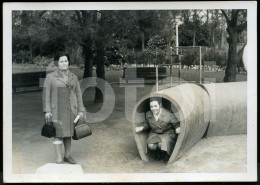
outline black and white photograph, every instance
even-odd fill
[[[257,1],[199,1],[157,2],[148,2],[10,2],[3,3],[3,177],[4,183],[45,182],[209,182],[257,181],[257,36]]]

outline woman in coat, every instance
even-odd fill
[[[78,80],[77,76],[69,71],[69,55],[65,53],[60,53],[54,57],[54,63],[58,68],[53,72],[49,73],[46,77],[44,84],[43,95],[43,111],[45,114],[45,119],[52,119],[54,125],[56,130],[56,135],[53,142],[57,158],[56,164],[63,163],[63,161],[67,162],[71,164],[76,164],[75,160],[71,156],[71,137],[73,136],[74,126],[74,120],[77,115],[84,117],[85,115],[85,109],[83,105],[81,89]],[[64,148],[65,150],[63,159],[62,152],[62,144],[64,144]]]
[[[177,138],[177,134],[181,133],[180,132],[180,124],[178,120],[175,116],[174,114],[162,107],[162,104],[159,98],[151,98],[150,101],[150,110],[146,114],[146,120],[143,124],[143,126],[136,127],[136,133],[140,133],[149,129],[150,129],[150,131],[148,135],[147,144],[148,149],[154,151],[158,150],[157,151],[157,160],[163,156],[163,157],[166,162],[169,158],[172,152],[176,142]]]

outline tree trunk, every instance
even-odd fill
[[[91,77],[93,76],[92,73],[93,62],[92,55],[92,51],[91,44],[92,46],[92,41],[90,37],[87,37],[84,41],[83,49],[84,61],[85,59],[84,64],[84,71],[83,78]]]
[[[223,31],[221,27],[220,38],[220,39],[218,43],[218,49],[222,49],[223,45]]]
[[[196,46],[196,30],[194,28],[193,33],[193,46]]]
[[[30,38],[29,44],[30,52],[30,63],[33,63],[33,48],[32,43]]]
[[[228,44],[229,42],[228,58],[227,67],[225,71],[224,83],[225,82],[234,82],[236,81],[236,77],[237,59],[237,34],[236,27],[228,26],[227,31],[229,33],[229,37],[227,39]]]
[[[39,50],[39,55],[42,56],[42,45],[40,43]]]
[[[215,46],[215,29],[213,29],[212,32],[212,42],[211,44],[214,48]]]
[[[76,63],[79,67],[80,61],[80,59],[79,55],[80,51],[80,47],[81,46],[77,45],[76,50],[76,57],[75,55],[76,61]]]
[[[142,38],[142,51],[143,53],[145,48],[144,43],[144,33],[143,31],[141,36]]]
[[[97,64],[96,73],[98,78],[104,80],[99,80],[97,81],[98,85],[99,88],[96,87],[95,90],[95,98],[94,102],[97,103],[102,103],[104,98],[103,92],[104,94],[105,92],[105,76],[104,61],[104,57],[105,53],[104,44],[102,38],[98,38],[96,41],[97,54],[96,59],[96,66]]]
[[[196,20],[197,10],[194,10],[193,19],[193,46],[196,46]]]
[[[221,10],[227,22],[227,26],[228,26],[226,30],[228,32],[229,36],[227,39],[227,41],[229,45],[228,56],[227,67],[225,71],[224,83],[225,82],[235,82],[236,80],[236,71],[238,63],[237,48],[237,46],[238,34],[242,32],[247,26],[247,24],[246,17],[244,22],[238,25],[238,16],[241,10],[231,10],[231,18],[230,20],[227,14],[224,10]]]
[[[171,40],[169,37],[167,40],[166,54],[166,59],[170,59],[171,51]]]

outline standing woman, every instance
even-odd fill
[[[73,136],[74,126],[74,120],[77,115],[84,117],[85,115],[85,109],[83,105],[81,89],[78,80],[77,76],[69,71],[69,55],[66,53],[58,53],[54,59],[54,63],[57,68],[54,72],[49,73],[46,77],[44,84],[43,95],[43,111],[45,115],[45,119],[52,119],[54,125],[56,130],[56,135],[53,142],[57,158],[56,163],[60,164],[64,161],[72,164],[76,164],[75,160],[71,156],[71,137]],[[64,144],[64,148],[65,150],[63,159],[62,152],[62,144]]]

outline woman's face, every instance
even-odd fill
[[[160,108],[161,108],[159,103],[157,102],[159,101],[154,101],[150,102],[150,108],[154,115],[155,114],[159,114],[160,110]]]
[[[59,59],[58,64],[58,68],[61,70],[67,70],[68,68],[69,62],[67,58],[67,56],[61,56]]]

